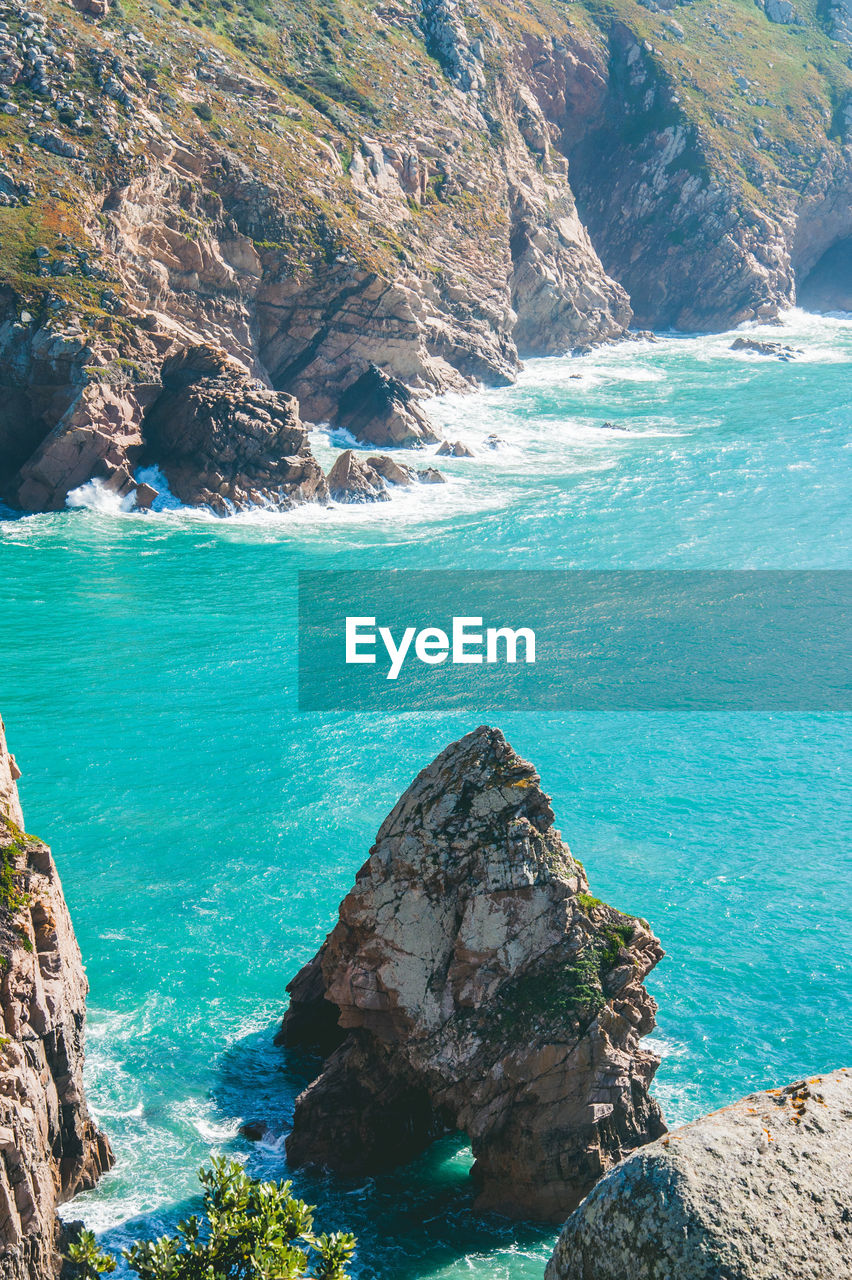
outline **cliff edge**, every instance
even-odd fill
[[[88,985],[55,865],[48,846],[22,831],[22,815],[16,786],[19,770],[6,748],[3,726],[0,720],[0,1006],[4,1033],[0,1038],[0,1277],[4,1280],[47,1280],[59,1274],[57,1205],[92,1186],[113,1161],[109,1144],[88,1113],[83,1085],[85,1006]]]
[[[322,1071],[298,1099],[286,1153],[291,1164],[315,1163],[358,1176],[409,1160],[439,1135],[460,1129],[472,1140],[479,1206],[515,1216],[562,1221],[606,1170],[630,1151],[666,1131],[659,1109],[647,1090],[660,1060],[640,1046],[640,1037],[653,1028],[656,1006],[642,982],[664,953],[646,923],[592,898],[584,871],[553,826],[554,816],[535,769],[513,751],[500,731],[484,726],[446,748],[412,783],[380,828],[376,843],[340,909],[340,920],[317,955],[287,987],[292,999],[278,1042],[317,1048],[326,1057]]]

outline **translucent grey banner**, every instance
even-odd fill
[[[850,711],[851,704],[852,571],[524,571],[488,572],[391,570],[299,573],[299,710],[376,712],[525,709],[566,710]]]

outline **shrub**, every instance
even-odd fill
[[[290,1280],[350,1280],[345,1269],[355,1249],[356,1239],[348,1233],[313,1234],[313,1207],[290,1195],[291,1183],[259,1182],[249,1177],[240,1163],[223,1159],[213,1160],[211,1168],[198,1173],[204,1192],[203,1219],[195,1215],[178,1224],[176,1236],[138,1242],[122,1253],[130,1268],[145,1280]],[[91,1231],[82,1231],[77,1242],[68,1247],[68,1259],[78,1280],[93,1280],[115,1269],[116,1260],[100,1250]]]

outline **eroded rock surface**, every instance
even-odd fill
[[[406,1161],[444,1131],[463,1130],[472,1141],[480,1206],[518,1216],[562,1220],[613,1162],[666,1130],[658,1107],[647,1091],[659,1060],[639,1042],[654,1025],[655,1006],[642,981],[664,953],[646,923],[592,899],[584,872],[553,826],[554,816],[535,769],[512,750],[499,730],[484,726],[448,747],[416,778],[382,825],[368,859],[340,908],[340,920],[319,952],[287,988],[292,998],[278,1042],[317,1047],[326,1056],[322,1071],[297,1101],[287,1152],[292,1164],[315,1163],[358,1175]]]
[[[297,402],[291,397],[263,387],[221,349],[201,345],[189,347],[165,362],[162,373],[163,391],[144,420],[145,453],[163,469],[173,493],[186,504],[206,505],[221,515],[255,505],[284,510],[305,502],[327,499],[325,475],[309,450],[306,431],[300,421]]]
[[[0,1272],[5,1280],[46,1280],[59,1274],[56,1205],[91,1187],[113,1162],[109,1143],[89,1115],[83,1085],[85,1005],[88,986],[56,869],[48,846],[21,831],[22,817],[15,782],[20,773],[6,748],[3,726],[0,721],[0,859],[7,870],[0,888],[0,953],[3,959],[0,1001],[4,1032],[0,1045]]]
[[[341,396],[334,419],[336,425],[344,428],[360,442],[379,446],[419,446],[437,441],[439,437],[424,411],[404,384],[384,373],[376,365],[372,365]]]
[[[675,1131],[639,1151],[609,1173],[568,1220],[546,1272],[546,1280],[755,1280],[821,1280],[848,1275],[852,1244],[852,1071],[842,1070],[751,1096]]]

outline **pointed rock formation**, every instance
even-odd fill
[[[0,720],[0,1013],[3,1023],[0,1053],[0,1272],[5,1280],[47,1280],[59,1274],[57,1205],[92,1186],[113,1161],[109,1143],[89,1115],[83,1085],[83,1047],[87,982],[53,858],[47,846],[21,830],[22,817],[15,782],[19,773],[7,749]]]
[[[316,1048],[326,1057],[321,1073],[298,1099],[287,1155],[293,1165],[312,1163],[359,1175],[407,1161],[442,1133],[460,1129],[471,1139],[480,1191],[477,1205],[519,1217],[564,1220],[601,1175],[628,1152],[666,1132],[659,1108],[647,1091],[659,1060],[638,1043],[654,1025],[655,1006],[642,981],[664,953],[646,923],[591,898],[586,876],[553,825],[553,813],[534,767],[514,753],[499,730],[483,726],[447,748],[412,783],[380,828],[376,843],[340,909],[340,920],[317,955],[287,987],[292,999],[277,1042]]]

